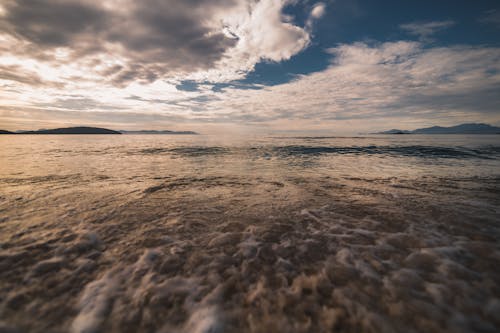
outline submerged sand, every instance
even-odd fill
[[[359,172],[356,162],[366,162],[367,156],[283,155],[283,148],[255,147],[246,148],[214,147],[163,148],[158,144],[126,150],[127,162],[117,160],[114,176],[109,167],[69,162],[75,159],[97,161],[106,154],[102,146],[87,158],[79,157],[81,147],[70,152],[46,152],[55,165],[37,173],[16,174],[15,169],[4,170],[0,205],[0,332],[391,332],[497,332],[500,328],[500,223],[500,177],[487,169],[498,160],[440,157],[421,164],[413,157],[384,157],[375,171]],[[147,166],[138,158],[154,154]],[[67,174],[52,173],[60,164]],[[481,167],[481,172],[457,172]],[[413,172],[404,170],[413,163]]]

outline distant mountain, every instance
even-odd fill
[[[89,127],[70,127],[66,128],[46,129],[34,131],[26,131],[18,132],[15,134],[121,134],[120,132],[108,129],[103,128]]]
[[[449,127],[434,126],[432,127],[418,129],[411,131],[394,129],[387,131],[376,133],[379,134],[500,134],[500,127],[497,127],[486,124],[476,123],[470,123],[468,124],[463,124],[455,126]]]
[[[500,127],[496,127],[486,124],[476,124],[473,123],[469,124],[463,124],[451,127],[443,127],[437,126],[426,128],[418,129],[412,132],[416,134],[500,134]]]
[[[191,131],[180,131],[160,130],[147,130],[131,131],[121,130],[120,132],[123,134],[148,134],[169,135],[197,135],[198,133]]]
[[[390,130],[378,133],[379,134],[411,134],[411,131],[395,129],[392,129]]]
[[[91,127],[70,127],[66,128],[46,129],[41,129],[34,131],[18,131],[12,132],[4,130],[0,130],[0,134],[147,134],[170,135],[197,135],[198,133],[191,131],[181,131],[159,130],[150,130],[128,131],[125,130],[117,131],[103,128]]]

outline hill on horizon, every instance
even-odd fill
[[[121,134],[120,132],[104,128],[79,126],[81,127],[73,127],[50,129],[44,129],[33,131],[26,131],[12,132],[8,131],[0,130],[0,134],[17,134],[15,135],[24,134]]]
[[[417,129],[413,130],[407,130],[393,129],[386,131],[375,133],[378,134],[500,134],[500,127],[497,127],[486,124],[480,123],[467,123],[449,127],[435,126],[424,128]]]
[[[160,130],[134,130],[136,131],[120,130],[119,131],[103,128],[95,127],[79,126],[76,127],[72,127],[51,129],[45,129],[22,131],[15,131],[15,132],[4,130],[0,130],[0,134],[155,134],[162,135],[160,134],[169,135],[196,135],[200,133],[192,131],[182,131]]]

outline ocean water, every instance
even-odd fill
[[[500,136],[417,135],[342,137],[248,137],[133,135],[111,136],[16,136],[0,135],[0,332],[194,332],[500,332]]]

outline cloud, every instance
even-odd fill
[[[52,58],[52,62],[55,66],[61,61],[54,56],[57,49],[67,49],[68,61],[80,61],[84,58],[104,67],[110,62],[115,69],[117,64],[122,68],[110,80],[117,84],[125,84],[135,79],[151,82],[163,75],[209,68],[221,58],[226,49],[234,45],[235,41],[225,36],[222,32],[217,30],[217,25],[212,16],[236,5],[236,0],[168,1],[153,0],[141,2],[125,0],[112,1],[40,0],[21,0],[8,2],[3,6],[6,13],[0,20],[1,30],[23,42],[27,42],[38,52],[25,54],[29,57],[44,60]]]
[[[48,108],[53,110],[57,109],[66,110],[80,111],[95,110],[120,110],[121,108],[117,106],[111,105],[105,103],[99,102],[89,97],[72,96],[71,98],[59,98],[52,102],[46,103],[33,102],[33,106],[44,108]]]
[[[28,60],[37,62],[46,67],[52,67],[52,72],[66,72],[58,69],[72,67],[73,79],[92,80],[123,87],[133,82],[153,82],[160,79],[191,79],[203,81],[224,82],[244,77],[260,61],[280,61],[288,59],[308,46],[310,42],[310,36],[306,28],[293,24],[291,17],[283,14],[284,7],[297,5],[296,0],[172,0],[168,1],[158,0],[139,1],[127,0],[6,0],[2,7],[0,18],[0,39],[3,58],[17,58],[19,67]],[[314,9],[316,19],[324,5],[318,4]],[[60,75],[57,80],[63,81],[68,78]],[[35,64],[28,70],[35,70],[39,65]],[[44,73],[37,73],[44,80]]]
[[[311,11],[308,19],[306,23],[307,30],[311,30],[315,21],[323,17],[326,11],[326,4],[322,2],[321,2],[314,4]]]
[[[420,40],[425,41],[431,41],[431,36],[456,24],[451,20],[447,20],[445,21],[418,22],[409,23],[400,25],[401,29],[412,35],[418,36]]]
[[[20,66],[16,65],[0,65],[0,80],[13,81],[18,82],[23,84],[27,84],[36,86],[40,86],[48,83],[43,81],[36,73],[24,71]]]
[[[321,18],[325,13],[326,5],[323,3],[318,3],[314,5],[310,15],[314,18],[317,19]]]
[[[363,43],[345,44],[328,50],[333,56],[331,65],[324,71],[298,77],[294,82],[265,88],[259,91],[227,90],[222,99],[213,103],[212,108],[231,110],[235,119],[245,116],[254,123],[265,122],[270,126],[279,127],[326,128],[347,131],[346,123],[358,129],[372,130],[377,127],[383,129],[391,124],[410,127],[417,122],[421,125],[436,124],[453,124],[469,120],[498,123],[500,119],[498,108],[500,104],[500,48],[462,46],[426,48],[420,43],[402,41],[373,45]]]
[[[4,108],[0,109],[0,117],[2,120],[2,126],[16,130],[22,129],[29,130],[34,130],[42,128],[53,128],[79,125],[86,126],[98,126],[112,128],[117,130],[130,128],[141,129],[147,128],[162,129],[169,128],[174,130],[178,129],[181,130],[186,128],[186,118],[173,113],[168,113],[120,112],[98,111],[78,112],[63,110],[56,110],[43,108],[29,107],[27,108],[14,108],[16,109]]]
[[[284,6],[292,5],[297,1],[289,0],[266,0],[258,1],[243,2],[222,19],[226,35],[231,36],[237,41],[233,47],[228,49],[223,58],[211,70],[194,73],[187,78],[195,80],[217,82],[226,82],[243,78],[246,74],[254,69],[255,64],[264,61],[278,62],[289,59],[293,56],[306,48],[310,43],[310,35],[306,27],[300,27],[292,23],[293,18],[282,13]]]
[[[95,122],[115,128],[147,125],[151,121],[158,126],[176,122],[193,125],[214,124],[237,124],[262,128],[367,129],[402,126],[411,127],[433,123],[446,125],[466,121],[500,122],[500,48],[463,46],[437,47],[423,44],[435,33],[453,25],[452,21],[413,23],[400,26],[409,33],[420,37],[420,42],[403,41],[377,44],[357,43],[344,44],[325,50],[332,63],[324,71],[294,77],[291,82],[272,86],[236,84],[233,80],[244,78],[260,61],[279,62],[289,59],[311,45],[313,23],[325,14],[326,4],[294,0],[183,0],[138,2],[130,0],[18,0],[4,0],[0,12],[0,120],[16,129],[25,124],[68,122],[91,124]],[[298,25],[293,17],[284,14],[284,8],[300,5],[305,14],[304,26]]]
[[[328,49],[332,63],[324,71],[298,76],[291,82],[273,86],[260,86],[255,89],[243,89],[231,84],[215,92],[211,84],[198,84],[195,90],[178,90],[176,82],[135,83],[124,88],[108,87],[93,89],[76,88],[69,94],[54,87],[50,88],[15,86],[9,92],[0,85],[0,100],[4,101],[4,110],[31,110],[28,118],[47,122],[52,111],[54,122],[64,115],[65,119],[95,120],[112,128],[119,126],[148,126],[146,122],[158,119],[154,126],[166,126],[175,122],[196,130],[206,131],[205,124],[219,125],[228,124],[270,129],[305,129],[332,130],[338,132],[369,131],[394,127],[411,128],[435,124],[450,125],[467,121],[477,121],[499,124],[500,86],[500,48],[463,46],[445,47],[426,47],[420,42],[399,41],[379,44],[355,43],[341,45]],[[11,111],[9,123],[21,123],[22,116],[13,120]]]
[[[6,13],[3,17],[1,22],[3,30],[40,46],[48,47],[69,45],[84,34],[97,33],[100,29],[104,28],[106,15],[100,11],[98,7],[84,3],[43,0],[20,0],[18,1],[7,1],[4,6],[4,10]]]
[[[498,28],[500,28],[500,11],[496,9],[491,10],[487,11],[483,15],[479,20],[480,23],[492,25]]]

